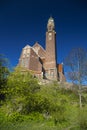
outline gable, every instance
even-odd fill
[[[41,45],[40,45],[36,42],[32,48],[33,48],[37,55],[40,55],[38,56],[42,59],[45,58],[46,52]]]

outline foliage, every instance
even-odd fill
[[[72,49],[72,50],[68,56],[66,57],[65,62],[66,66],[68,66],[68,67],[67,71],[69,80],[70,80],[74,83],[78,85],[78,89],[79,101],[80,109],[82,106],[82,86],[85,82],[86,84],[87,76],[87,51],[85,49],[81,48],[75,48],[77,49]]]
[[[87,130],[87,107],[85,107],[85,108],[80,110],[79,113],[78,118],[78,122],[80,129],[82,129]]]
[[[73,91],[72,91],[59,87],[59,85],[49,84],[50,85],[41,86],[39,91],[32,93],[33,95],[34,96],[30,98],[34,101],[37,101],[35,106],[35,103],[31,103],[32,109],[33,110],[28,113],[26,113],[22,111],[21,112],[16,109],[14,110],[16,111],[10,111],[13,107],[14,105],[7,101],[7,104],[5,104],[2,106],[1,113],[5,113],[4,114],[0,116],[2,117],[1,119],[5,121],[0,127],[1,128],[6,129],[5,125],[6,126],[8,123],[8,129],[20,129],[20,130],[24,129],[29,130],[29,129],[33,130],[37,129],[44,130],[49,130],[49,128],[53,130],[61,130],[65,128],[66,129],[75,130],[85,129],[86,125],[86,118],[87,114],[86,112],[86,108],[83,108],[81,112],[79,109],[78,104],[78,99],[77,95],[74,95]],[[25,99],[26,102],[25,102],[20,101],[24,104],[25,104],[29,105],[29,101],[27,104],[28,96],[26,101]],[[48,107],[45,107],[44,103],[47,104]],[[8,109],[7,111],[6,105],[7,105]],[[17,107],[18,104],[16,104],[16,108]],[[27,110],[29,108],[26,108],[26,112]],[[14,96],[11,97],[15,98]],[[36,106],[36,109],[34,109],[35,107]],[[44,101],[47,100],[46,102]],[[83,113],[84,110],[84,115]],[[41,105],[41,109],[40,107]],[[82,116],[82,120],[81,118]],[[48,101],[50,102],[47,102]],[[8,112],[9,111],[9,114]]]
[[[0,126],[2,123],[3,125],[5,121],[6,123],[6,120],[4,112],[0,111]]]
[[[85,129],[87,120],[86,119],[87,114],[86,109],[86,101],[87,93],[83,91],[84,108],[83,106],[82,110],[83,111],[79,110],[78,103],[78,93],[77,89],[68,89],[55,82],[43,85],[39,85],[37,78],[34,78],[31,73],[23,68],[16,67],[14,72],[11,73],[8,77],[6,92],[7,93],[6,98],[7,99],[1,107],[0,110],[0,123],[1,121],[0,128],[2,130],[6,129],[9,130],[25,130],[23,129],[30,130],[28,129],[35,130],[39,130],[37,129],[44,130],[61,130],[66,129],[75,130]]]
[[[10,101],[12,107],[12,111],[24,112],[24,113],[26,112],[27,113],[31,111],[31,106],[29,106],[29,109],[27,104],[31,105],[33,103],[33,99],[36,99],[34,98],[36,93],[39,91],[40,87],[40,85],[38,83],[37,79],[33,78],[33,77],[30,73],[30,72],[26,70],[22,70],[24,69],[22,68],[17,67],[14,72],[12,72],[8,78],[7,85],[7,98],[8,102]]]
[[[2,55],[0,53],[0,100],[4,100],[5,99],[5,95],[6,93],[5,92],[7,80],[7,77],[9,73],[9,71],[8,66],[7,68],[8,63],[7,59]]]

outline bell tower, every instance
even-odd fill
[[[56,36],[55,27],[54,20],[51,16],[48,20],[47,26],[46,39],[46,54],[45,67],[45,71],[46,73],[45,74],[47,79],[51,79],[56,80],[57,78],[57,70],[56,55]]]

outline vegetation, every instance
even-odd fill
[[[67,90],[66,84],[59,84],[59,83],[55,81],[52,83],[47,84],[43,85],[40,85],[38,79],[33,77],[31,73],[27,70],[23,68],[17,67],[16,67],[14,71],[7,75],[7,71],[4,71],[5,78],[6,78],[5,82],[1,83],[4,89],[2,89],[5,96],[4,100],[0,100],[3,102],[0,105],[0,130],[87,130],[87,96],[86,89],[82,94],[82,98],[83,106],[81,110],[79,107],[79,101],[78,90],[76,84],[72,89],[68,88]],[[7,70],[9,69],[5,66]]]
[[[5,93],[7,81],[7,77],[9,73],[9,69],[7,68],[8,62],[6,58],[4,57],[5,56],[0,54],[0,103],[3,102],[1,101],[5,99],[5,94],[7,93]]]
[[[72,82],[78,85],[78,89],[79,99],[79,104],[81,109],[82,105],[82,87],[85,82],[86,84],[87,76],[87,51],[85,49],[81,48],[74,48],[76,49],[72,49],[72,50],[68,56],[66,57],[65,62],[65,63],[68,67],[68,73],[67,71],[68,75],[68,77],[71,81],[72,79]]]

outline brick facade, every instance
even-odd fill
[[[54,20],[52,17],[50,17],[47,24],[46,41],[46,49],[45,49],[39,44],[37,42],[31,47],[28,45],[23,48],[22,51],[19,61],[19,65],[28,69],[31,71],[33,71],[34,75],[40,78],[43,78],[51,80],[58,80],[60,81],[65,80],[64,77],[63,68],[62,64],[58,64],[57,66],[56,57],[56,36]]]

